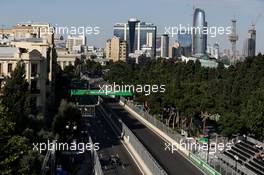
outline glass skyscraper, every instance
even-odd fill
[[[202,56],[206,54],[207,36],[206,34],[203,34],[203,31],[204,27],[207,27],[207,23],[205,20],[205,13],[202,9],[198,8],[196,8],[194,12],[193,21],[192,41],[192,54],[195,56]]]
[[[154,52],[153,55],[156,56],[156,39],[157,27],[155,26],[151,23],[140,22],[139,20],[135,19],[129,19],[128,23],[116,23],[114,26],[114,36],[120,37],[122,39],[128,41],[129,53],[133,53],[136,50],[141,50],[144,45],[152,48]]]
[[[182,32],[183,33],[179,32],[177,36],[178,37],[178,41],[181,47],[191,47],[192,43],[192,37],[191,32],[186,33]]]

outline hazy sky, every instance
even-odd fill
[[[131,17],[136,17],[142,21],[154,23],[158,28],[158,33],[163,33],[166,26],[192,25],[193,5],[205,9],[206,17],[209,26],[222,26],[226,27],[231,25],[230,19],[236,16],[237,20],[237,30],[239,35],[238,48],[242,47],[244,40],[247,36],[247,32],[252,22],[256,20],[258,15],[262,13],[262,15],[259,19],[256,27],[257,31],[257,51],[264,52],[264,15],[262,12],[264,8],[264,0],[70,0],[20,0],[2,0],[0,6],[0,25],[11,26],[17,23],[29,21],[40,22],[46,22],[63,26],[85,26],[100,27],[100,35],[87,36],[88,45],[94,45],[100,47],[105,47],[105,41],[113,35],[113,25],[117,22],[125,22]],[[208,38],[208,43],[211,44],[218,41],[221,50],[231,47],[226,35]],[[176,38],[171,38],[171,40],[176,40]]]

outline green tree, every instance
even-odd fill
[[[62,99],[58,112],[55,117],[52,125],[52,129],[54,134],[58,134],[59,135],[61,139],[65,139],[68,131],[67,131],[65,127],[70,123],[72,124],[74,123],[77,127],[77,131],[74,132],[78,133],[80,131],[81,123],[81,114],[79,110],[75,107],[73,103],[68,103],[67,101],[63,100]]]
[[[28,83],[25,78],[25,66],[23,62],[18,62],[16,67],[14,71],[11,73],[11,77],[6,80],[6,83],[3,89],[2,103],[5,108],[10,116],[11,119],[16,125],[15,129],[19,132],[23,131],[27,126],[28,116],[31,112],[30,98],[28,86]]]

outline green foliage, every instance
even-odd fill
[[[65,128],[68,123],[74,123],[76,124],[78,129],[80,128],[81,124],[81,114],[79,110],[74,106],[75,105],[64,100],[62,100],[59,108],[58,112],[55,117],[52,125],[53,133],[58,134],[59,134],[60,137],[63,138],[66,136],[66,132],[67,132]]]
[[[30,102],[30,93],[28,89],[28,84],[25,78],[25,67],[23,62],[18,62],[15,70],[11,73],[11,77],[6,80],[6,83],[3,89],[3,96],[1,96],[0,105],[0,170],[0,174],[6,175],[13,174],[21,175],[34,174],[40,174],[42,159],[40,154],[36,152],[32,154],[32,147],[31,143],[39,140],[38,132],[43,126],[43,116],[39,115],[35,116],[31,114],[33,110],[32,110]]]
[[[264,139],[264,135],[263,131],[264,125],[264,118],[263,114],[264,110],[264,78],[264,56],[260,55],[253,58],[249,58],[242,62],[225,69],[223,64],[219,64],[218,68],[209,68],[201,67],[200,61],[184,63],[173,59],[168,60],[162,59],[146,61],[143,65],[129,64],[122,62],[116,62],[109,65],[110,71],[104,77],[107,81],[126,84],[162,84],[166,85],[166,93],[153,93],[147,97],[142,94],[135,94],[136,101],[141,102],[147,101],[149,105],[151,113],[156,114],[162,113],[162,108],[172,106],[176,108],[180,115],[181,119],[187,120],[191,119],[200,118],[201,112],[206,112],[210,114],[218,114],[222,117],[219,122],[220,130],[223,134],[230,137],[232,134],[245,133],[254,136],[258,139]]]
[[[5,108],[9,114],[9,116],[16,125],[16,129],[19,133],[20,132],[26,127],[25,123],[27,123],[27,116],[31,113],[30,102],[30,98],[28,88],[28,83],[25,79],[25,67],[24,63],[20,62],[18,62],[16,67],[14,71],[11,73],[11,77],[6,80],[6,83],[3,89],[2,103]]]

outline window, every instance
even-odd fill
[[[8,63],[8,73],[12,72],[12,63]]]
[[[32,63],[31,66],[31,77],[35,77],[37,75],[38,69],[38,64],[34,63]]]

